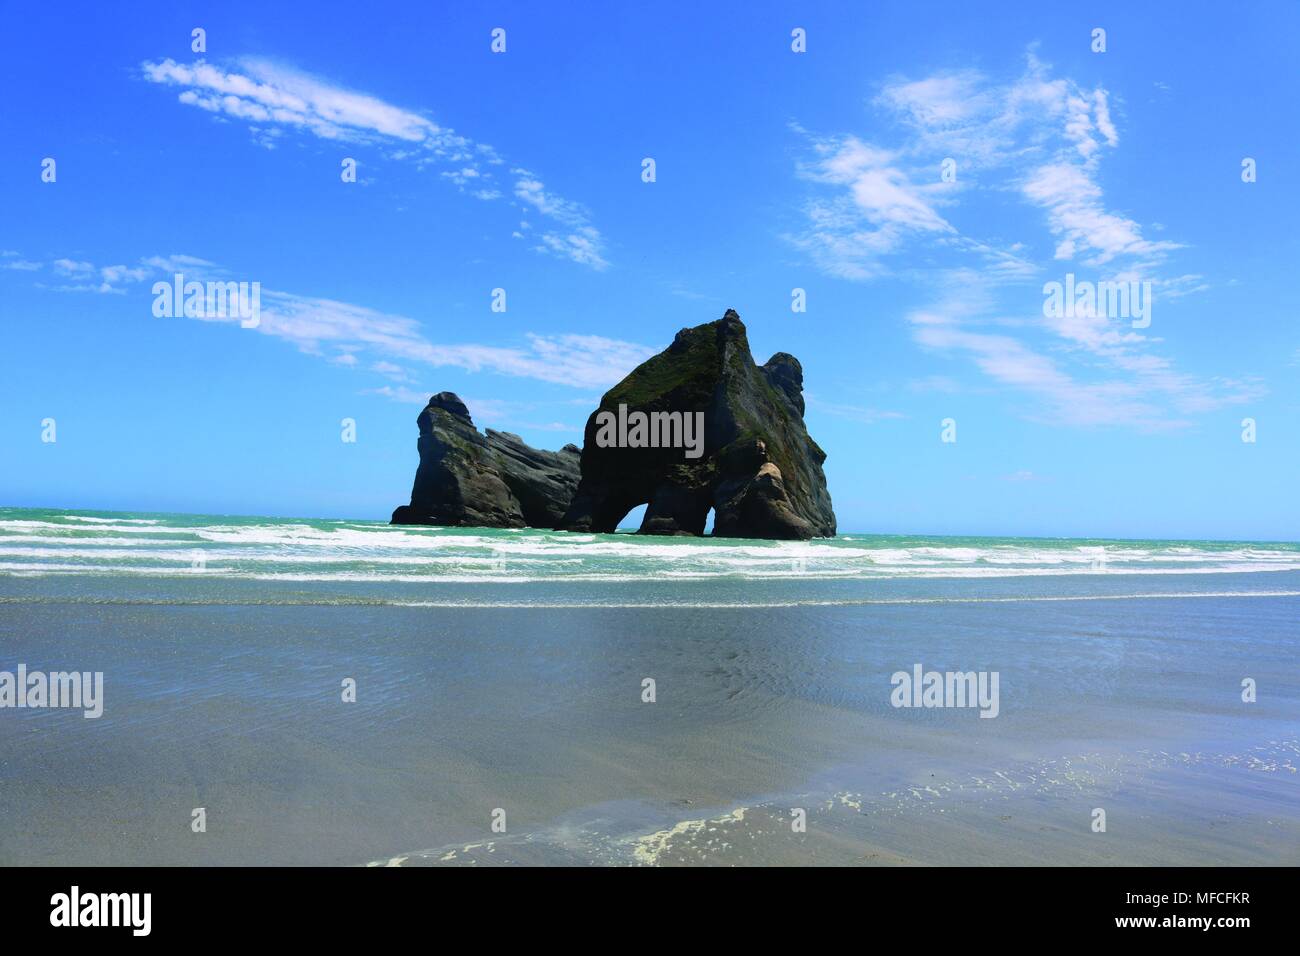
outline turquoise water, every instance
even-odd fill
[[[425,593],[435,597],[441,585],[520,585],[571,582],[600,584],[751,581],[761,593],[764,582],[1010,579],[1050,576],[1176,576],[1300,570],[1300,545],[1289,543],[901,536],[852,534],[809,542],[738,541],[733,539],[691,539],[518,530],[393,527],[379,522],[0,509],[0,577],[46,577],[183,578],[246,582],[357,585],[429,585]]]
[[[0,509],[0,669],[83,669],[104,673],[103,718],[56,710],[0,710],[0,863],[499,865],[573,863],[612,865],[1007,863],[1108,864],[1299,863],[1300,551],[1294,544],[857,536],[805,543],[668,539],[514,531],[391,528],[382,523]],[[914,667],[1000,673],[998,718],[963,709],[896,709],[890,702],[891,674]],[[193,834],[190,813],[206,807],[209,831]],[[1108,811],[1108,832],[1090,830],[1094,808]],[[1241,679],[1257,681],[1258,700],[1242,702]],[[356,680],[356,702],[341,700],[342,680]],[[806,813],[806,832],[791,830],[792,809]],[[490,829],[496,809],[506,811],[506,832]],[[656,681],[656,701],[643,700],[644,679]]]

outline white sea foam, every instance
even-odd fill
[[[168,575],[198,573],[219,577],[308,582],[385,581],[427,583],[554,581],[693,581],[716,578],[753,580],[956,579],[984,579],[1073,575],[1118,575],[1225,574],[1300,570],[1300,548],[1284,545],[1117,542],[1104,545],[1042,540],[921,540],[857,535],[806,542],[660,538],[511,529],[512,533],[471,529],[397,526],[351,521],[312,522],[200,519],[194,524],[169,519],[74,515],[29,517],[10,511],[0,524],[0,574]]]
[[[73,515],[61,515],[60,519],[70,521],[77,521],[96,524],[129,524],[156,525],[160,523],[160,519],[107,518]]]
[[[153,560],[172,561],[191,564],[195,554],[202,554],[206,564],[231,565],[245,563],[278,563],[299,565],[344,564],[362,563],[372,565],[421,566],[492,565],[500,563],[500,559],[487,555],[397,555],[342,553],[314,553],[307,551],[254,551],[246,549],[233,549],[207,552],[190,546],[181,545],[167,550],[119,547],[87,548],[48,548],[0,547],[0,556],[38,559],[40,564],[49,559],[87,559],[131,561]],[[520,556],[513,562],[521,565],[532,564],[546,567],[582,564],[581,558],[548,558]]]
[[[168,534],[188,534],[190,529],[180,528],[167,528],[156,525],[140,525],[119,523],[96,523],[84,526],[39,520],[0,520],[0,534],[4,534],[12,530],[62,531],[65,536],[58,540],[67,540],[69,536],[81,535],[89,532],[145,535]]]

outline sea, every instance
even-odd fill
[[[1239,865],[1300,863],[1300,544],[1276,542],[945,537],[856,534],[805,542],[387,526],[383,522],[0,508],[0,865],[507,865]],[[5,676],[23,673],[101,675],[102,714],[5,698]]]

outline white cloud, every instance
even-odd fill
[[[400,362],[436,367],[453,366],[472,372],[485,371],[583,388],[606,387],[619,381],[627,372],[656,351],[634,343],[590,335],[526,335],[526,345],[510,347],[472,343],[442,344],[428,340],[417,320],[338,301],[263,289],[259,333],[283,339],[309,354],[323,354],[326,349],[368,356],[377,362],[396,364]]]
[[[123,265],[118,265],[101,268],[101,274],[105,282],[111,284],[117,284],[128,281],[133,282],[141,281],[149,274],[148,270],[138,267],[130,267]]]
[[[1129,425],[1145,428],[1159,428],[1184,423],[1167,420],[1158,407],[1148,401],[1136,385],[1116,381],[1091,384],[1076,381],[1052,359],[1036,351],[1012,336],[970,331],[953,322],[941,321],[932,311],[911,316],[915,325],[914,336],[921,345],[938,350],[965,353],[987,375],[999,383],[1030,393],[1040,403],[1025,410],[1026,418],[1076,425]]]
[[[84,276],[94,272],[95,268],[92,263],[61,258],[53,261],[52,265],[61,275],[70,276]]]
[[[414,161],[420,167],[435,163],[452,167],[439,174],[481,201],[496,201],[511,196],[564,228],[542,234],[531,248],[598,270],[607,267],[603,238],[584,207],[548,191],[537,177],[521,167],[512,168],[513,185],[506,187],[498,183],[493,169],[505,163],[493,146],[464,137],[421,114],[268,60],[245,56],[228,69],[200,60],[186,65],[169,59],[141,64],[142,75],[149,82],[181,88],[178,102],[247,123],[258,143],[271,149],[285,128],[303,130],[323,140],[392,145],[391,159]]]
[[[603,241],[601,235],[591,224],[586,210],[581,205],[557,196],[547,191],[543,183],[526,169],[516,168],[511,171],[516,177],[514,192],[517,199],[568,228],[563,232],[548,231],[539,235],[535,249],[577,262],[599,270],[604,269],[608,264],[603,257]]]
[[[998,84],[977,70],[942,71],[921,79],[893,78],[884,85],[874,105],[897,120],[905,137],[890,149],[847,135],[813,140],[816,161],[799,166],[802,177],[842,188],[830,198],[818,197],[808,204],[809,229],[794,241],[809,252],[824,272],[844,278],[868,279],[888,272],[883,257],[957,230],[937,209],[957,202],[969,189],[1015,190],[1032,206],[1042,210],[1055,243],[1054,257],[1099,267],[1121,256],[1141,257],[1149,267],[1180,246],[1177,242],[1147,240],[1135,220],[1107,208],[1097,174],[1103,152],[1118,146],[1119,136],[1105,88],[1088,89],[1068,79],[1054,78],[1031,49],[1024,72],[1016,80]],[[1008,251],[991,241],[959,236],[946,239],[947,248],[995,257]],[[957,161],[957,181],[940,183],[938,164],[949,157]],[[1018,254],[1005,278],[1025,278],[1031,271]]]
[[[1047,211],[1051,231],[1059,238],[1056,259],[1067,260],[1091,251],[1088,265],[1104,265],[1120,255],[1139,256],[1157,256],[1181,247],[1175,242],[1144,240],[1139,225],[1132,220],[1106,211],[1102,199],[1102,190],[1094,181],[1087,166],[1068,162],[1042,165],[1030,173],[1022,186],[1024,195]]]
[[[152,256],[141,260],[142,264],[163,272],[176,273],[184,273],[188,268],[191,272],[210,271],[216,268],[215,264],[205,259],[186,255],[170,255],[168,256]]]
[[[370,367],[371,370],[396,381],[409,381],[410,377],[410,372],[403,366],[384,360],[380,360],[373,363]]]
[[[964,356],[993,381],[1031,396],[1035,403],[1023,409],[1026,419],[1085,426],[1127,426],[1149,431],[1189,425],[1187,416],[1253,400],[1263,393],[1258,383],[1223,379],[1205,381],[1174,371],[1169,360],[1142,350],[1147,340],[1108,329],[1104,319],[1085,319],[1048,327],[1092,359],[1070,371],[1063,362],[1071,353],[1053,356],[1015,336],[988,328],[999,324],[984,286],[976,273],[965,271],[946,276],[947,294],[935,304],[908,314],[915,341],[927,349]]]
[[[995,104],[991,100],[982,74],[974,70],[939,73],[919,81],[897,80],[886,85],[880,97],[882,103],[909,116],[913,124],[922,128],[953,127],[989,113]]]
[[[1210,289],[1210,285],[1202,274],[1188,274],[1184,275],[1155,280],[1156,296],[1164,301],[1174,299]]]
[[[1093,313],[1046,317],[1042,314],[1041,275],[1047,270],[1055,280],[1084,266],[1108,272],[1080,278],[1151,284],[1155,299],[1165,302],[1209,287],[1200,274],[1163,278],[1158,273],[1179,242],[1147,239],[1139,222],[1107,205],[1099,171],[1104,155],[1121,143],[1109,92],[1052,75],[1031,49],[1023,73],[1009,82],[996,82],[977,70],[942,71],[921,79],[896,77],[886,83],[872,105],[897,122],[889,146],[847,134],[809,138],[813,157],[797,166],[799,176],[821,188],[806,207],[808,228],[793,239],[825,273],[857,281],[900,272],[938,293],[936,304],[908,314],[914,340],[924,348],[964,357],[996,384],[1028,394],[1036,403],[1029,417],[1081,425],[1127,425],[1155,429],[1184,424],[1188,415],[1248,400],[1260,394],[1258,383],[1225,379],[1204,380],[1176,371],[1171,361],[1153,351],[1152,330],[1137,331],[1130,320]],[[957,207],[978,190],[994,202],[1007,195],[1024,202],[1031,226],[1045,226],[1045,236],[1021,235],[1013,241],[961,234]],[[942,183],[939,164],[947,157],[956,160],[957,182]]]
[[[572,334],[546,335],[527,333],[519,346],[503,346],[472,343],[440,344],[427,339],[418,320],[382,312],[346,302],[279,291],[261,286],[258,333],[287,341],[305,353],[320,356],[337,365],[361,367],[363,361],[370,370],[396,381],[410,381],[412,364],[436,367],[454,366],[471,372],[486,371],[580,388],[604,388],[614,384],[659,349],[603,336]],[[206,259],[183,255],[143,257],[138,266],[98,267],[90,262],[67,259],[53,260],[51,268],[78,283],[59,287],[57,291],[127,292],[130,285],[150,280],[169,280],[178,271],[188,279],[229,278],[228,271]],[[198,317],[198,321],[235,323],[241,320],[235,315]]]
[[[935,209],[927,194],[934,190],[916,185],[894,164],[897,155],[868,144],[851,135],[814,142],[815,160],[800,166],[800,174],[807,180],[840,188],[832,198],[811,200],[806,209],[810,223],[807,231],[792,240],[811,254],[825,272],[844,278],[867,279],[881,272],[880,258],[900,248],[906,241],[927,234],[956,232]]]
[[[539,236],[539,245],[535,247],[540,251],[545,251],[562,258],[568,258],[577,263],[590,266],[595,269],[602,270],[608,265],[601,254],[601,244],[599,234],[592,229],[562,234],[548,232]]]
[[[89,292],[103,294],[124,294],[127,285],[141,281],[150,274],[150,269],[143,264],[136,266],[118,265],[99,267],[90,262],[60,258],[49,263],[51,270],[58,276],[70,279],[71,283],[53,287],[57,291]],[[41,269],[43,264],[23,262],[20,267],[25,271],[35,271]],[[45,288],[42,284],[38,283],[38,287]]]
[[[374,97],[347,90],[297,71],[253,57],[239,60],[241,72],[227,71],[201,60],[187,65],[169,59],[141,64],[144,75],[150,82],[185,87],[179,97],[181,102],[241,119],[303,127],[323,139],[366,139],[371,133],[411,142],[434,142],[444,132],[433,122],[417,114],[386,103]]]

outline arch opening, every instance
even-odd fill
[[[635,533],[640,529],[648,506],[648,502],[644,502],[631,507],[623,517],[614,522],[614,533]]]

